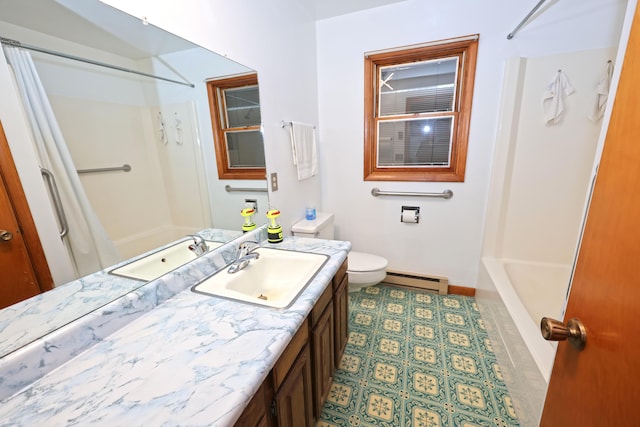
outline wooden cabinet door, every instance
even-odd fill
[[[277,425],[281,427],[313,427],[313,400],[312,385],[311,362],[309,346],[308,344],[304,346],[280,387],[276,393],[274,398],[276,409]]]
[[[263,384],[256,393],[239,418],[234,425],[236,427],[267,427],[268,423],[267,406],[266,384]]]
[[[332,382],[335,367],[334,362],[334,317],[333,304],[329,303],[313,328],[312,335],[312,347],[314,386],[314,414],[317,419],[321,412]]]
[[[334,348],[335,366],[339,366],[340,361],[344,352],[348,338],[348,274],[345,274],[334,294],[333,304],[334,304],[334,325],[335,330],[334,337],[335,346]]]
[[[638,104],[640,84],[640,7],[635,13],[620,80],[577,260],[566,312],[565,319],[579,318],[586,329],[586,346],[581,352],[565,341],[559,343],[548,390],[541,422],[541,426],[640,426],[638,410],[640,399],[640,362],[638,358],[640,327],[637,316],[640,311],[640,293],[638,265],[640,258],[640,111]]]

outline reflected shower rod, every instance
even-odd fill
[[[110,64],[60,52],[22,43],[18,41],[2,37],[0,37],[0,43],[29,50],[35,51],[68,59],[103,67],[156,79],[161,80],[194,88],[194,84],[187,82],[183,82],[155,75]]]
[[[534,7],[524,18],[514,29],[512,32],[507,35],[507,40],[511,40],[522,26],[531,18],[542,5],[546,0],[540,0]]]

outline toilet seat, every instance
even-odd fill
[[[366,253],[351,251],[348,256],[348,272],[368,272],[386,269],[388,262],[385,258],[375,255]]]

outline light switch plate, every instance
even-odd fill
[[[271,188],[272,192],[278,191],[278,184],[277,173],[271,173],[270,176],[271,184]]]

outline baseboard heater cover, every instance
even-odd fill
[[[438,291],[439,295],[444,295],[448,294],[448,278],[439,276],[425,275],[417,273],[406,272],[390,270],[387,270],[384,282],[394,284],[417,288]]]

